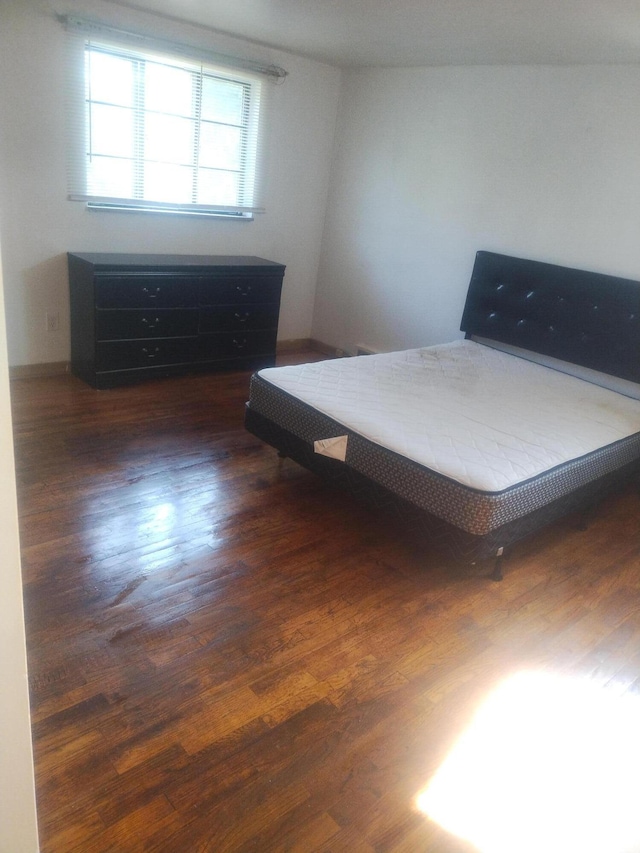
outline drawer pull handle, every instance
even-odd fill
[[[149,350],[147,347],[142,348],[142,353],[146,355],[148,359],[152,359],[156,357],[160,353],[160,349],[156,346],[153,350]]]
[[[245,312],[245,313],[241,315],[240,313],[236,312],[235,317],[239,322],[244,323],[248,320],[250,316],[250,312]]]
[[[248,340],[244,339],[240,341],[234,338],[233,341],[234,346],[238,349],[242,349],[246,347],[247,341]]]
[[[142,318],[142,324],[146,326],[149,330],[153,330],[159,325],[160,319],[159,317],[155,317],[152,322],[146,318]]]
[[[154,289],[150,289],[145,286],[142,291],[148,298],[152,299],[156,298],[160,293],[161,288],[159,286]]]
[[[244,286],[240,285],[236,285],[236,290],[243,296],[248,296],[250,293],[252,289],[251,285],[246,285]]]

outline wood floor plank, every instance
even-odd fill
[[[640,497],[631,489],[612,497],[583,532],[568,518],[512,548],[502,584],[487,581],[482,566],[463,571],[381,512],[367,509],[266,447],[242,428],[250,374],[231,373],[161,380],[98,392],[71,376],[13,381],[12,393],[35,761],[42,853],[285,853],[406,853],[417,850],[470,853],[472,847],[448,834],[415,809],[415,796],[433,775],[486,696],[503,679],[526,668],[584,678],[622,694],[640,692]]]

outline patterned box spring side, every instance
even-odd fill
[[[475,536],[485,536],[491,532],[546,506],[611,474],[640,462],[640,432],[586,455],[553,468],[531,479],[498,492],[482,492],[456,482],[359,435],[255,374],[252,378],[249,408],[312,446],[315,440],[348,434],[346,460],[342,464],[378,484],[405,501]]]

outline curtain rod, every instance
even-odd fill
[[[243,68],[269,77],[278,82],[283,82],[288,74],[286,70],[274,64],[268,65],[238,57],[221,54],[202,48],[147,36],[141,33],[125,30],[106,24],[81,18],[71,15],[57,15],[58,19],[65,27],[69,31],[90,36],[118,37],[134,41],[152,48],[158,48],[172,52],[177,51],[193,58],[197,57],[230,67]]]

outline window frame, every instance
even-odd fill
[[[131,45],[127,39],[94,36],[76,25],[70,28],[67,20],[67,27],[74,36],[72,75],[68,92],[70,96],[70,132],[68,182],[68,199],[83,202],[92,210],[166,213],[222,217],[238,220],[253,220],[254,214],[264,212],[261,194],[263,190],[265,118],[265,77],[277,83],[285,79],[287,72],[276,66],[259,66],[255,63],[239,60],[237,64],[218,61],[215,55],[200,58],[197,53],[187,53],[182,46],[163,43],[138,45],[134,39]],[[194,156],[191,162],[174,165],[186,166],[192,173],[192,187],[188,200],[173,201],[160,198],[150,198],[139,178],[133,191],[111,196],[98,191],[91,185],[88,167],[90,157],[97,155],[87,136],[90,130],[88,111],[95,100],[86,92],[87,78],[84,59],[93,52],[110,54],[144,66],[145,62],[157,63],[187,71],[199,88],[197,102],[200,113],[184,116],[194,122]],[[214,163],[201,168],[197,153],[203,151],[196,136],[208,122],[202,118],[202,86],[212,79],[237,84],[242,87],[242,123],[235,125],[240,133],[237,153],[239,169],[219,167]],[[194,176],[201,186],[205,168],[221,173],[236,174],[238,186],[235,198],[216,199],[213,195],[203,204],[194,195]],[[130,160],[139,168],[145,162],[138,135],[137,149]],[[135,109],[142,115],[150,113],[143,99],[136,102]]]

